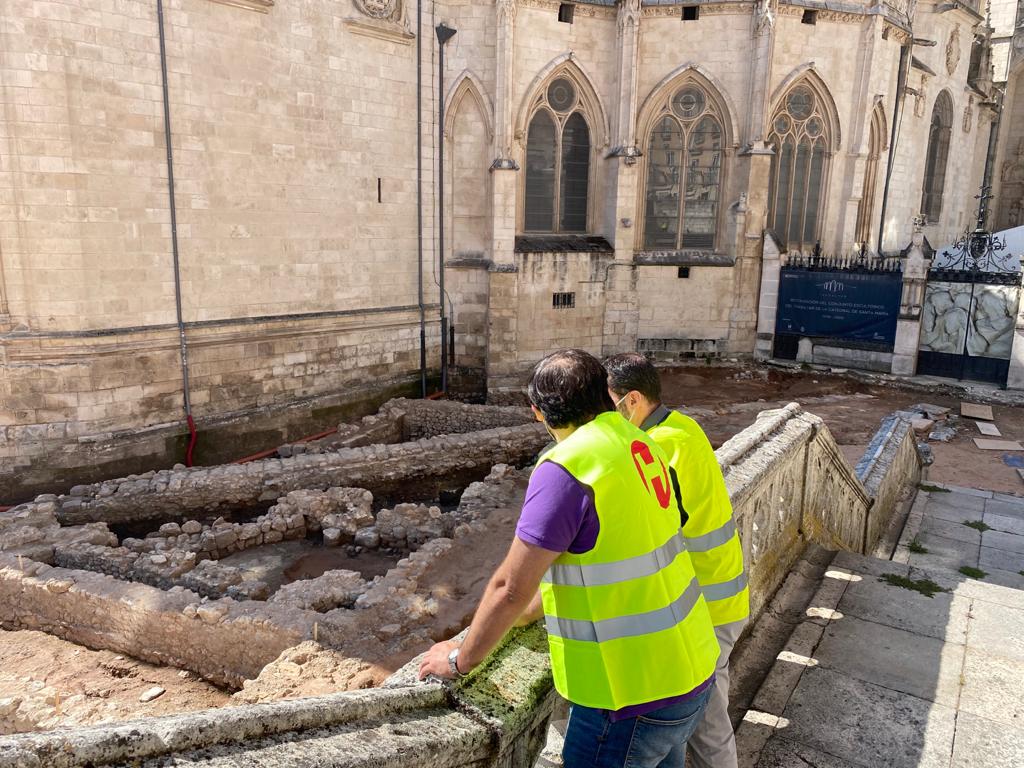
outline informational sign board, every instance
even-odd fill
[[[824,271],[782,268],[780,276],[776,333],[877,343],[890,345],[894,343],[902,289],[902,275],[898,272],[863,272]]]

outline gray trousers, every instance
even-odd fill
[[[737,752],[733,729],[728,711],[729,695],[729,661],[732,650],[746,624],[745,620],[716,627],[715,631],[720,645],[720,652],[713,689],[703,720],[688,741],[691,763],[694,768],[737,768]]]

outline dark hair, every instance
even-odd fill
[[[549,427],[558,428],[583,425],[602,413],[615,410],[615,406],[607,390],[607,373],[599,361],[587,352],[577,349],[566,349],[548,355],[535,366],[528,387],[528,396],[531,402],[543,415]]]
[[[655,367],[644,355],[637,353],[622,353],[609,357],[603,362],[608,374],[608,386],[613,392],[622,395],[634,390],[638,392],[651,402],[659,402],[661,398],[661,388],[660,377]]]

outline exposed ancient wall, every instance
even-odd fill
[[[532,458],[550,439],[540,424],[486,430],[469,435],[445,436],[392,445],[380,445],[347,449],[332,453],[255,461],[247,464],[160,471],[71,489],[71,493],[46,502],[57,506],[57,516],[68,525],[102,520],[110,524],[152,520],[170,521],[227,508],[251,507],[274,500],[294,490],[347,486],[370,489],[375,495],[408,494],[434,486],[453,475],[483,478],[494,464],[521,464]],[[39,501],[17,507],[22,511],[32,510]]]
[[[112,650],[158,664],[192,670],[211,682],[238,687],[245,679],[254,677],[285,649],[309,637],[317,614],[285,606],[225,600],[203,602],[197,594],[179,588],[167,591],[143,584],[131,583],[89,571],[58,568],[0,553],[0,625],[7,629],[37,629],[89,647]]]
[[[372,496],[366,490],[346,488],[292,491],[254,523],[236,524],[219,521],[208,527],[194,521],[166,524],[147,539],[127,539],[120,548],[101,524],[61,528],[40,513],[8,512],[0,514],[5,543],[11,544],[1,561],[0,627],[41,629],[65,639],[187,669],[220,684],[237,686],[281,651],[277,639],[291,647],[296,639],[315,639],[350,660],[340,677],[373,682],[369,664],[415,653],[432,643],[434,617],[446,610],[458,621],[466,609],[458,604],[464,595],[436,590],[438,574],[459,551],[472,550],[487,532],[492,513],[510,514],[525,492],[525,473],[499,463],[480,481],[468,485],[457,508],[449,511],[418,504],[402,504],[373,513]],[[371,549],[387,548],[385,555],[405,555],[383,575],[367,580],[354,571],[330,570],[318,578],[288,583],[268,598],[270,588],[243,570],[209,559],[253,546],[238,533],[250,527],[259,534],[266,521],[271,544],[321,532],[326,545],[347,544],[350,556]],[[259,627],[251,652],[238,659],[230,658],[247,624]],[[19,546],[25,529],[44,531],[44,538]],[[180,642],[181,634],[192,631],[189,643]],[[200,620],[191,631],[186,620]]]
[[[473,432],[490,429],[528,425],[536,421],[528,408],[516,407],[468,405],[456,402],[440,400],[426,400],[396,399],[385,404],[381,409],[381,416],[400,420],[404,437],[412,440]]]

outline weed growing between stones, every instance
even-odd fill
[[[934,593],[950,591],[929,579],[924,579],[914,580],[907,577],[894,574],[885,574],[879,578],[890,585],[918,592],[930,598],[934,597]]]
[[[911,553],[918,554],[926,554],[930,551],[915,537],[908,545],[908,549]]]
[[[970,566],[963,566],[958,569],[960,573],[971,578],[982,580],[989,574],[981,569]]]
[[[920,490],[932,493],[948,493],[952,492],[949,489],[937,486],[926,484],[919,484],[918,487]]]
[[[991,529],[991,527],[979,519],[974,521],[964,521],[963,525],[970,527],[979,531],[979,532],[983,532]]]

